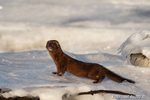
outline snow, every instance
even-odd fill
[[[2,5],[1,7],[0,5],[0,10],[3,9]]]
[[[127,37],[133,33],[138,32],[144,30],[149,30],[150,25],[149,12],[149,6],[150,4],[148,0],[136,0],[132,1],[128,0],[124,1],[112,0],[100,0],[102,1],[96,0],[93,1],[89,0],[81,0],[83,1],[75,0],[70,1],[68,0],[43,0],[45,1],[39,0],[5,0],[0,2],[0,6],[4,7],[0,11],[0,41],[1,49],[0,47],[0,52],[12,52],[16,51],[18,52],[38,49],[39,51],[45,47],[45,42],[50,39],[56,39],[60,41],[66,51],[78,53],[86,53],[88,49],[90,52],[99,51],[104,51],[111,52],[115,52],[118,47]],[[71,49],[76,45],[76,49]],[[63,38],[67,36],[69,38]],[[83,45],[86,45],[83,49]],[[97,44],[99,46],[97,49]],[[89,43],[87,46],[87,42]]]
[[[132,54],[136,54],[140,53],[144,55],[148,58],[150,59],[150,49],[149,45],[150,39],[150,32],[145,30],[140,32],[134,33],[125,40],[126,41],[122,43],[118,50],[118,53],[121,53],[122,56],[127,57],[129,57],[129,60],[130,58],[129,56]]]
[[[0,53],[0,88],[8,88],[13,90],[11,92],[4,94],[5,97],[16,96],[23,96],[28,95],[39,96],[41,100],[79,100],[119,100],[124,97],[111,94],[103,94],[80,96],[75,96],[76,93],[102,89],[111,90],[117,90],[138,95],[134,99],[149,100],[150,96],[150,89],[149,83],[150,79],[149,75],[150,71],[149,68],[137,67],[130,65],[127,61],[126,55],[132,53],[137,53],[141,52],[149,58],[149,38],[145,39],[145,35],[139,35],[143,34],[144,30],[149,30],[150,25],[149,12],[149,8],[150,4],[149,0],[125,0],[123,1],[115,0],[65,0],[6,0],[0,0],[0,46],[1,44]],[[52,59],[47,52],[45,47],[47,40],[53,40],[55,39],[59,41],[64,52],[74,58],[87,62],[95,62],[102,65],[120,75],[133,80],[137,82],[133,84],[125,82],[123,83],[117,83],[107,78],[101,83],[97,84],[93,84],[91,79],[80,78],[68,73],[61,77],[50,74],[57,69]],[[117,49],[124,41],[125,45],[122,49],[122,55],[117,54]],[[125,97],[129,100],[133,98]],[[129,39],[125,43],[125,39]],[[144,31],[147,33],[150,31]]]
[[[126,41],[122,43],[122,45],[119,48],[118,50],[119,52],[118,53],[121,53],[122,55],[125,55],[125,52],[129,52],[129,51],[132,51],[132,52],[129,53],[127,54],[126,55],[132,54],[131,53],[138,53],[139,52],[139,53],[146,53],[147,54],[146,52],[147,52],[147,50],[144,50],[145,52],[142,52],[143,51],[139,52],[140,50],[136,48],[140,48],[141,49],[142,47],[148,47],[149,45],[148,43],[149,43],[150,39],[149,38],[150,38],[150,32],[145,30],[145,31],[134,33],[131,36],[129,36]],[[134,49],[134,52],[133,51],[132,49]],[[138,50],[135,50],[135,48]],[[126,51],[125,51],[126,50]]]
[[[77,77],[68,73],[67,73],[62,77],[57,76],[50,74],[54,71],[56,71],[56,67],[53,61],[46,50],[42,51],[41,50],[39,51],[31,51],[16,53],[4,53],[0,54],[0,59],[1,63],[0,67],[1,71],[1,81],[0,87],[5,88],[9,88],[13,90],[12,92],[4,94],[4,96],[8,97],[13,96],[24,96],[28,95],[39,96],[42,100],[46,100],[52,98],[57,100],[61,100],[62,96],[65,94],[73,95],[79,92],[83,92],[93,90],[103,89],[110,90],[117,90],[137,94],[135,95],[145,96],[145,98],[149,98],[149,74],[150,70],[146,68],[140,68],[130,65],[127,64],[121,56],[108,54],[104,53],[86,54],[82,55],[78,54],[74,54],[67,52],[66,53],[75,58],[86,62],[96,62],[105,66],[109,69],[127,78],[128,78],[132,79],[136,81],[136,84],[126,83],[128,82],[122,83],[117,83],[111,80],[106,78],[102,83],[96,84],[92,84],[93,80],[82,78]],[[104,94],[104,95],[85,96],[81,96],[75,97],[73,98],[78,98],[78,100],[82,100],[82,98],[87,98],[90,100],[95,98],[95,100],[99,100],[99,98],[101,98],[105,100],[112,100],[116,98],[112,98],[113,95]],[[123,72],[120,70],[124,70]],[[102,59],[100,58],[103,57]]]

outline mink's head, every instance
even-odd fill
[[[49,52],[54,52],[58,50],[59,49],[61,49],[58,41],[56,40],[49,40],[51,41],[47,41],[46,47]]]

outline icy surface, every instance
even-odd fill
[[[42,100],[47,100],[51,98],[58,100],[62,100],[61,99],[64,94],[75,94],[75,93],[87,91],[100,89],[113,90],[117,90],[126,92],[133,93],[147,100],[150,98],[149,83],[150,78],[149,77],[150,70],[147,68],[143,68],[137,67],[130,65],[127,64],[121,56],[108,54],[104,53],[86,54],[82,55],[69,53],[67,51],[66,53],[75,58],[86,62],[95,62],[103,65],[107,68],[127,78],[129,78],[136,81],[136,84],[133,84],[125,82],[120,84],[113,81],[107,78],[101,83],[97,84],[92,84],[93,80],[82,78],[77,77],[68,73],[65,73],[65,75],[61,77],[60,77],[50,74],[54,71],[56,71],[56,67],[53,61],[49,55],[47,51],[27,51],[29,52],[11,53],[4,53],[0,54],[0,75],[1,73],[0,82],[0,87],[13,89],[15,91],[8,93],[10,94],[5,94],[6,97],[17,95],[17,96],[21,96],[28,95],[28,94],[36,96],[38,95],[41,99]],[[105,95],[83,96],[74,97],[79,99],[77,100],[82,100],[82,98],[88,98],[88,100],[99,100],[99,98],[101,98],[105,100],[114,100],[113,95],[103,94]]]
[[[150,46],[149,47],[150,37],[150,32],[148,31],[144,31],[140,32],[134,33],[132,35],[127,38],[125,42],[123,42],[121,46],[120,46],[118,50],[119,52],[117,53],[120,53],[124,56],[130,55],[132,53],[141,53],[148,57],[150,56],[149,54],[150,54],[149,48]]]
[[[129,61],[130,59],[130,55],[133,54],[138,54],[140,53],[147,57],[149,60],[150,58],[150,48],[149,44],[150,40],[150,32],[148,31],[144,31],[140,32],[134,33],[125,40],[126,41],[122,43],[118,50],[118,53],[121,53],[122,56],[126,58],[128,58]]]
[[[12,96],[22,96],[31,94],[35,96],[39,96],[42,100],[59,100],[66,99],[64,94],[73,94],[86,91],[98,89],[117,90],[136,94],[138,99],[150,100],[150,88],[149,84],[150,79],[149,75],[150,71],[149,68],[142,68],[133,66],[128,64],[125,57],[117,54],[117,48],[130,36],[134,33],[140,32],[144,30],[149,30],[150,24],[150,4],[149,0],[75,0],[0,0],[0,53],[0,88],[9,88],[14,90],[8,94],[5,94],[6,97]],[[45,49],[46,41],[51,39],[55,39],[59,41],[64,51],[71,56],[77,59],[87,62],[95,62],[103,65],[122,76],[136,81],[136,84],[124,83],[119,84],[106,78],[101,84],[92,84],[93,80],[76,77],[66,72],[62,78],[51,74],[51,72],[56,71],[56,67],[48,53]],[[112,94],[99,94],[101,95],[72,97],[71,100],[100,100],[111,100],[115,99],[120,100],[120,97],[114,99]],[[149,47],[144,47],[149,43],[149,39],[144,39],[142,43],[143,48],[136,49],[136,52],[142,52],[148,56],[149,54]],[[138,47],[140,42],[133,42],[127,44],[123,50],[124,54],[132,53],[127,47],[133,47],[132,50]],[[133,38],[132,41],[137,41],[141,38]],[[135,45],[131,44],[138,43]]]
[[[116,50],[127,37],[134,33],[145,30],[149,30],[150,24],[150,13],[149,8],[150,4],[149,0],[127,0],[123,1],[117,0],[93,0],[95,1],[87,0],[44,0],[0,0],[0,46],[1,44],[0,52],[22,51],[42,49],[45,48],[45,42],[50,39],[56,39],[61,42],[61,45],[63,45],[64,50],[77,53],[86,53],[95,51],[99,51],[116,52]],[[76,46],[76,49],[73,47]]]

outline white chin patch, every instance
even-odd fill
[[[52,51],[54,50],[49,48],[49,49],[47,50]]]

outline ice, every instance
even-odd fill
[[[145,30],[145,31],[134,33],[125,40],[125,42],[123,42],[121,46],[120,46],[118,50],[119,52],[117,53],[121,53],[122,56],[127,57],[131,55],[132,54],[136,54],[141,53],[150,59],[150,49],[149,45],[150,39],[150,32]]]
[[[89,0],[71,0],[73,1],[65,0],[60,1],[56,0],[43,0],[45,1],[37,0],[38,1],[32,0],[14,0],[16,1],[8,0],[0,1],[0,6],[4,8],[0,10],[0,42],[1,47],[0,52],[16,52],[32,50],[42,50],[45,46],[45,42],[50,39],[56,39],[61,42],[65,50],[72,52],[81,53],[88,53],[87,50],[93,52],[97,51],[112,52],[112,48],[116,53],[116,50],[121,43],[130,35],[135,32],[138,32],[142,30],[149,30],[150,25],[149,24],[150,21],[149,16],[149,6],[150,4],[148,0],[136,0],[132,1],[128,0],[124,1],[112,0],[100,0],[102,1],[96,0],[93,1]],[[75,44],[77,49],[72,49]],[[83,45],[86,45],[83,49]],[[97,49],[97,45],[99,46]]]
[[[30,52],[14,53],[10,53],[0,54],[2,55],[1,62],[2,65],[0,66],[1,72],[3,72],[1,76],[1,85],[0,87],[5,87],[10,88],[15,90],[11,92],[4,94],[5,97],[16,96],[24,96],[29,95],[38,96],[42,99],[40,100],[45,100],[52,99],[61,100],[62,96],[67,93],[71,95],[75,94],[79,92],[89,91],[94,88],[93,87],[89,85],[92,84],[92,81],[88,79],[84,79],[76,77],[68,73],[63,77],[59,77],[51,74],[51,72],[56,70],[55,64],[54,64],[47,51],[28,51]],[[94,98],[97,100],[100,98],[104,99],[105,98],[111,98],[111,96],[107,94],[107,97],[99,95],[95,95],[93,98],[93,96],[89,96],[73,97],[71,98],[79,98],[79,100],[81,100],[88,97],[89,99],[90,100]],[[77,57],[84,58],[82,56],[69,53],[73,56],[79,58]],[[23,87],[19,90],[18,87]]]
[[[116,0],[93,0],[95,1],[87,0],[39,0],[1,0],[0,3],[0,51],[0,88],[8,88],[13,91],[5,94],[6,97],[31,95],[38,96],[43,100],[62,100],[62,98],[67,100],[100,100],[120,100],[120,97],[112,94],[99,94],[92,96],[91,95],[74,97],[69,97],[70,94],[73,95],[79,92],[84,92],[92,90],[104,89],[109,90],[117,90],[138,95],[135,99],[141,98],[145,100],[149,100],[150,96],[150,88],[149,84],[150,79],[149,75],[150,71],[149,68],[136,67],[127,63],[126,55],[133,53],[138,53],[140,52],[150,58],[149,45],[149,38],[145,39],[146,35],[143,35],[144,29],[149,31],[150,23],[150,12],[149,8],[150,4],[149,0],[126,0],[122,1]],[[46,50],[45,45],[48,40],[53,40],[55,39],[59,41],[64,52],[76,59],[86,62],[94,62],[100,64],[124,77],[134,80],[136,84],[124,83],[117,83],[107,78],[101,83],[97,84],[93,84],[91,79],[80,78],[68,73],[61,77],[50,74],[54,71],[56,71],[56,66]],[[128,39],[121,48],[122,55],[117,54],[117,49],[127,38]],[[133,39],[128,37],[132,35]]]
[[[62,96],[67,93],[73,95],[79,92],[83,92],[93,90],[103,89],[110,90],[116,90],[137,94],[135,95],[145,96],[146,99],[149,98],[149,85],[149,74],[150,70],[146,68],[140,68],[130,65],[127,64],[121,56],[102,53],[88,54],[75,54],[67,52],[66,53],[72,57],[87,62],[96,62],[103,65],[107,68],[127,78],[129,78],[136,81],[136,84],[126,83],[128,82],[122,83],[117,83],[107,78],[101,83],[97,84],[93,84],[92,81],[94,80],[84,78],[80,78],[68,73],[65,73],[65,75],[61,77],[50,74],[54,71],[56,71],[56,67],[53,61],[46,50],[42,51],[31,51],[16,53],[4,53],[0,54],[0,59],[1,63],[0,67],[1,71],[0,87],[12,89],[14,91],[7,93],[3,95],[7,97],[14,96],[24,96],[28,95],[39,96],[42,100],[46,100],[52,98],[57,100],[61,100]],[[88,98],[89,100],[96,99],[94,100],[98,100],[101,98],[105,100],[112,100],[117,98],[112,98],[113,94],[102,94],[104,95],[99,95],[89,96],[91,95],[74,97],[72,98],[77,98],[77,100],[81,100],[84,98]],[[124,70],[123,72],[120,70]]]
[[[13,96],[17,94],[17,96],[20,96],[21,97],[25,95],[29,95],[36,96],[40,97],[41,100],[48,100],[52,99],[59,100],[84,100],[82,99],[92,100],[90,99],[99,100],[99,99],[103,100],[107,99],[114,100],[116,99],[112,99],[110,95],[105,96],[99,95],[91,96],[93,95],[80,96],[76,96],[76,92],[77,93],[84,91],[90,91],[90,88],[86,86],[82,85],[78,85],[80,86],[75,86],[69,87],[71,86],[65,87],[54,87],[56,88],[50,87],[33,87],[35,88],[30,87],[30,92],[28,91],[29,89],[27,88],[16,90],[15,90],[12,92],[4,94],[5,97]]]
[[[145,44],[145,40],[147,40],[145,39],[150,40],[149,37],[150,39],[150,32],[145,30],[145,31],[140,32],[132,34],[132,35],[128,37],[126,41],[122,43],[123,44],[119,47],[118,51],[120,51],[117,53],[122,53],[126,50],[127,51],[129,51],[134,48],[142,47],[146,47],[149,45],[147,44],[146,44],[148,41],[146,41],[146,42]]]
[[[3,6],[0,6],[0,10],[3,9]]]

